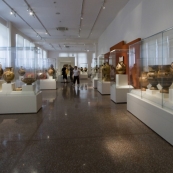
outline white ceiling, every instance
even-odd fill
[[[14,24],[16,28],[29,37],[35,42],[42,46],[42,47],[47,50],[72,51],[81,51],[88,50],[93,51],[98,38],[119,12],[129,0],[106,0],[104,4],[104,0],[26,0],[35,13],[38,18],[29,15],[27,11],[27,5],[25,0],[2,0],[0,3],[0,17],[4,18],[5,20],[10,21]],[[21,16],[42,38],[36,37],[36,33],[19,17]],[[10,7],[12,7],[16,13],[20,15],[15,17],[12,15],[10,15]],[[58,27],[67,27],[69,30],[63,32],[56,29]],[[80,37],[78,37],[79,33],[80,23],[81,21],[81,26]],[[80,20],[81,12],[83,12],[83,20]],[[106,8],[103,11],[103,3]],[[48,35],[45,34],[46,30],[48,31]],[[67,48],[63,45],[70,46]],[[61,14],[55,14],[59,12]],[[41,22],[44,26],[44,28],[41,24]],[[83,3],[83,9],[82,6],[82,1]]]

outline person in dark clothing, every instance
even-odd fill
[[[74,68],[70,65],[70,79],[73,84],[73,72]]]
[[[65,65],[64,65],[62,69],[62,73],[64,82],[65,82],[66,84],[67,80],[66,67]]]

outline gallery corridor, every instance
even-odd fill
[[[150,129],[126,110],[126,104],[116,104],[110,100],[110,95],[102,95],[95,89],[91,88],[91,82],[82,80],[79,88],[74,88],[69,84],[58,83],[58,90],[43,90],[43,105],[41,110],[36,114],[22,114],[0,115],[0,173],[173,173],[173,147]]]

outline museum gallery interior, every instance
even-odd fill
[[[0,7],[0,172],[5,173],[137,173],[173,173],[173,168],[173,49],[173,0],[167,0],[0,0]],[[76,65],[80,83],[75,83],[73,70]]]

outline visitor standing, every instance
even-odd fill
[[[66,67],[65,65],[64,65],[62,69],[62,73],[64,82],[65,82],[66,84],[67,80]]]
[[[80,83],[79,76],[80,72],[77,67],[78,66],[75,66],[73,71],[74,79],[74,86],[76,82],[77,79],[78,88]]]
[[[70,65],[70,79],[73,84],[73,72],[74,68]]]

